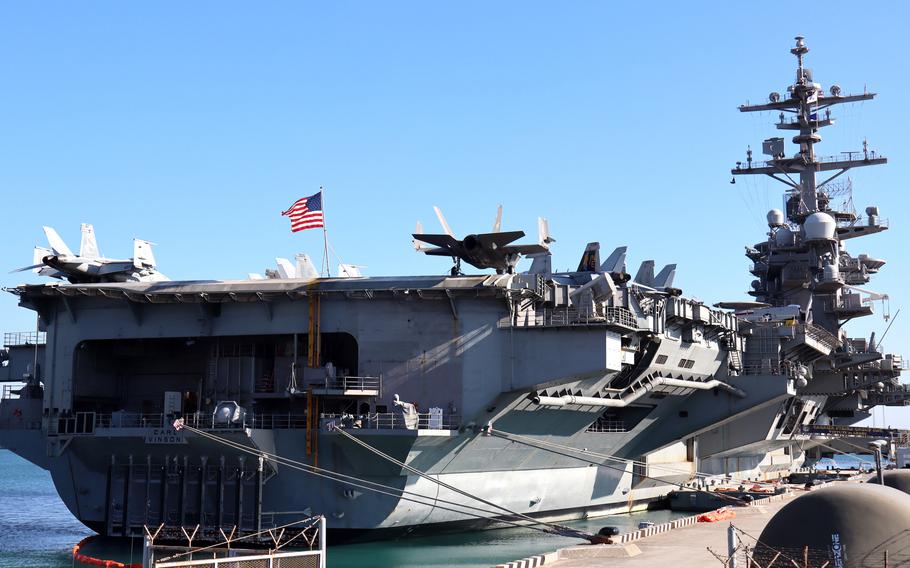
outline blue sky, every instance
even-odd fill
[[[410,250],[409,235],[418,219],[435,231],[432,205],[440,205],[457,234],[489,229],[498,203],[504,204],[503,230],[523,228],[533,235],[537,215],[549,218],[557,268],[574,267],[587,241],[599,240],[605,249],[628,244],[631,267],[646,259],[679,263],[677,282],[687,294],[711,302],[743,298],[751,280],[743,247],[764,238],[766,209],[780,206],[781,187],[760,179],[730,184],[729,168],[774,131],[775,114],[743,115],[735,107],[784,89],[792,80],[795,61],[788,51],[796,34],[806,35],[817,82],[841,85],[845,92],[868,90],[881,93],[876,101],[834,109],[838,125],[823,132],[822,155],[860,148],[864,136],[892,162],[886,166],[853,172],[857,208],[874,202],[893,229],[848,246],[890,261],[868,288],[891,294],[891,313],[907,303],[908,175],[906,42],[907,5],[827,3],[800,22],[793,11],[722,3],[492,2],[106,2],[6,3],[0,6],[0,181],[2,224],[0,285],[11,286],[37,277],[5,272],[31,263],[31,247],[43,243],[41,224],[53,225],[76,248],[80,222],[94,222],[103,254],[128,258],[133,236],[153,240],[161,269],[172,278],[239,278],[274,264],[274,257],[306,250],[319,262],[322,243],[319,231],[291,234],[279,211],[323,185],[330,238],[344,262],[366,265],[366,275],[444,273],[450,261],[423,257]],[[14,296],[0,293],[0,329],[13,331],[33,327],[32,313],[17,308]],[[910,312],[897,318],[884,344],[888,350],[904,351],[910,337]],[[849,327],[857,337],[885,327],[880,314]],[[886,421],[910,426],[910,414],[889,409]]]

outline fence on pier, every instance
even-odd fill
[[[203,568],[322,568],[326,565],[322,561],[323,553],[319,550],[312,551],[297,551],[256,555],[227,557],[188,561],[184,560],[169,562],[156,562],[153,568],[182,568],[186,567]]]

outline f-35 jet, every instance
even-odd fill
[[[460,264],[462,260],[479,269],[493,268],[498,273],[513,273],[516,266],[522,255],[545,253],[549,250],[549,243],[554,241],[548,234],[547,220],[538,218],[539,238],[538,244],[510,244],[525,236],[525,231],[501,231],[502,205],[498,209],[492,232],[488,233],[469,234],[460,240],[456,238],[439,208],[434,205],[434,210],[444,230],[444,234],[428,234],[423,232],[422,225],[418,222],[416,231],[413,235],[413,245],[416,251],[429,255],[452,257],[455,264],[451,271],[452,275],[462,274]],[[432,245],[434,247],[425,247],[421,243]]]
[[[60,279],[65,279],[72,283],[129,282],[157,282],[170,280],[157,270],[151,242],[134,238],[134,253],[132,259],[110,259],[101,256],[92,225],[83,223],[81,227],[82,236],[79,255],[74,254],[55,230],[48,226],[42,227],[51,248],[35,247],[33,265],[13,271],[18,272],[32,270],[40,275]]]

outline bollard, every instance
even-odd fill
[[[731,523],[728,528],[728,557],[727,568],[737,568],[736,555],[738,547],[738,537],[734,525]]]

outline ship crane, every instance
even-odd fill
[[[890,318],[890,307],[889,303],[890,299],[889,295],[872,291],[849,285],[844,285],[844,287],[866,295],[860,301],[864,304],[870,304],[876,301],[882,301],[883,319],[887,322]]]

